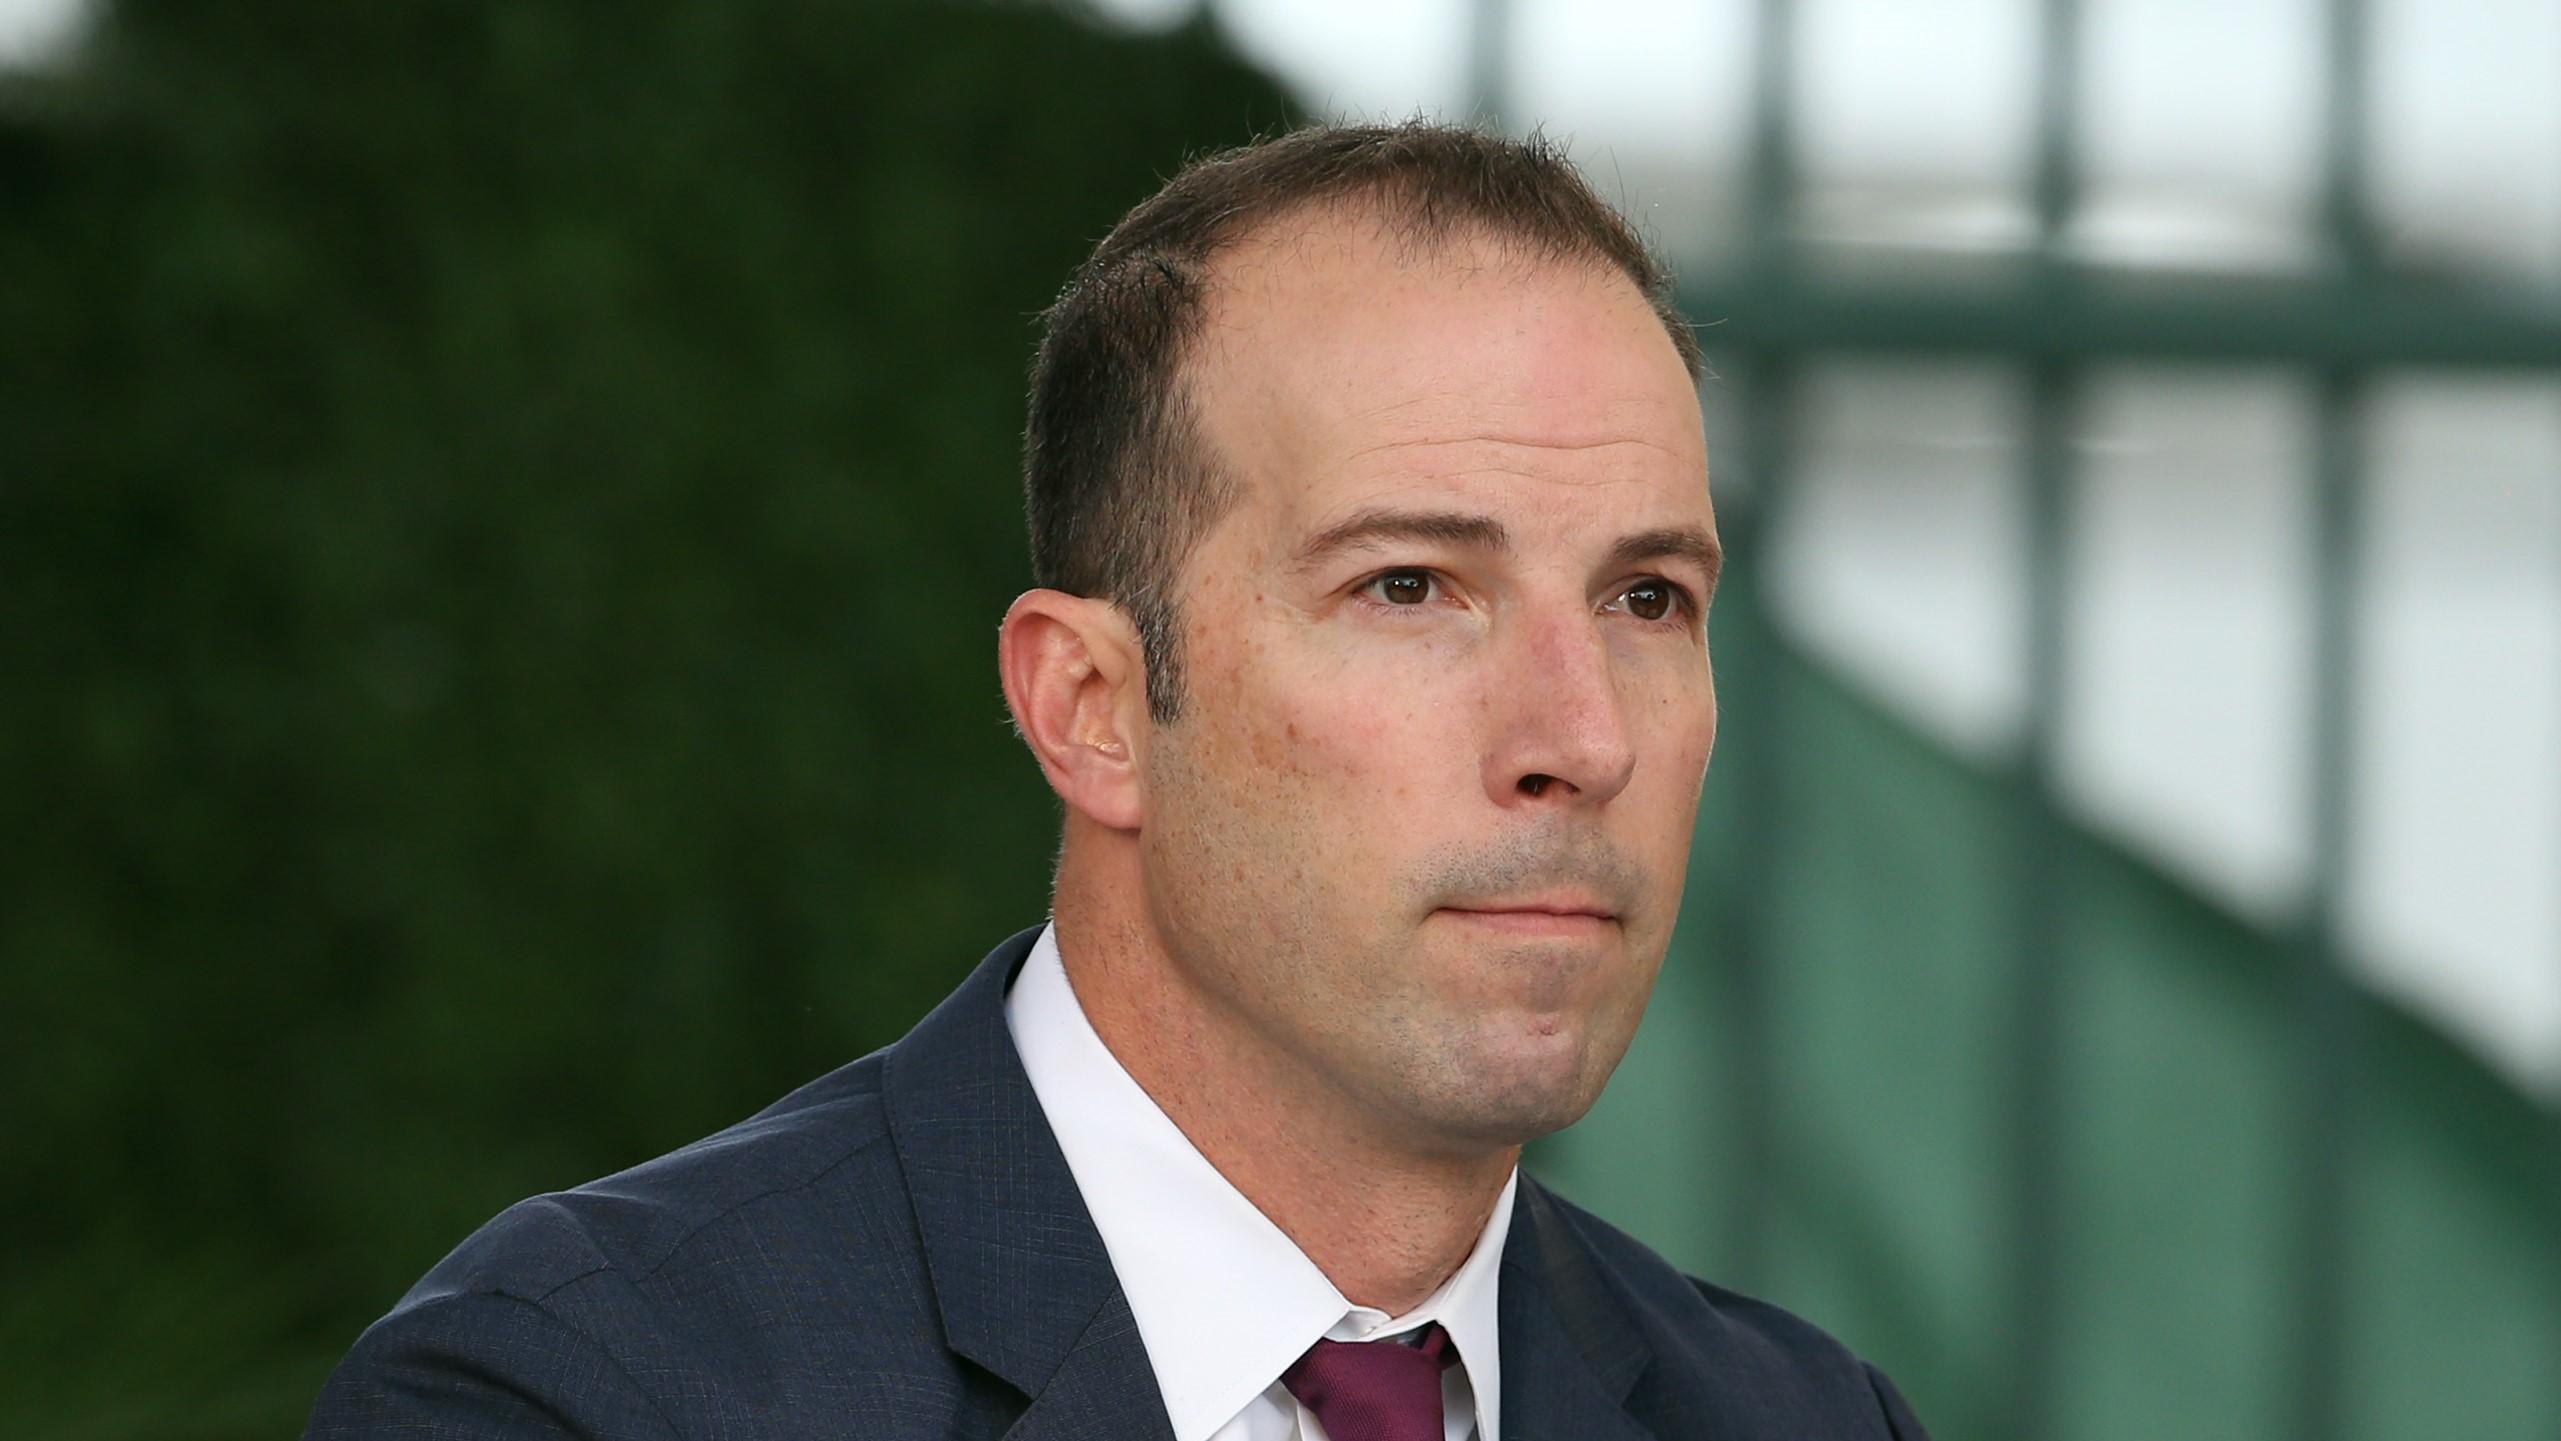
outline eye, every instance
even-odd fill
[[[1437,587],[1437,579],[1428,571],[1407,569],[1385,572],[1366,582],[1365,588],[1387,604],[1400,607],[1421,605],[1432,599]]]
[[[1618,600],[1630,615],[1639,620],[1654,622],[1666,620],[1687,607],[1688,594],[1678,586],[1659,577],[1648,577],[1632,584],[1620,593]]]

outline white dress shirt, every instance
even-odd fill
[[[1517,1172],[1507,1181],[1475,1248],[1448,1281],[1412,1311],[1397,1317],[1350,1303],[1298,1247],[1210,1164],[1121,1065],[1091,1026],[1067,978],[1052,928],[1044,928],[1007,996],[1006,1019],[1026,1071],[1110,1256],[1163,1395],[1176,1441],[1326,1441],[1324,1430],[1279,1381],[1280,1375],[1319,1339],[1358,1341],[1394,1337],[1436,1320],[1447,1332],[1460,1358],[1442,1374],[1445,1441],[1499,1436],[1500,1360],[1497,1294],[1500,1260],[1513,1211]]]

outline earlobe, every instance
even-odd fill
[[[1006,614],[999,637],[999,673],[1014,723],[1055,791],[1070,808],[1111,829],[1136,829],[1144,810],[1132,717],[1144,716],[1142,662],[1134,628],[1111,603],[1050,590],[1032,590],[1017,598]]]

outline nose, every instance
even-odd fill
[[[1617,795],[1630,781],[1636,760],[1617,674],[1595,617],[1586,612],[1525,622],[1488,684],[1487,713],[1494,722],[1485,764],[1484,784],[1496,805],[1600,805]]]

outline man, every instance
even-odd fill
[[[1174,1441],[1462,1441],[1468,1437],[1920,1438],[1922,1431],[1884,1379],[1797,1319],[1693,1281],[1515,1171],[1521,1144],[1584,1113],[1633,1035],[1673,925],[1715,714],[1704,621],[1719,562],[1695,389],[1700,356],[1655,260],[1558,155],[1540,145],[1421,125],[1309,130],[1190,166],[1107,236],[1052,309],[1034,378],[1025,460],[1036,581],[1006,614],[997,649],[1006,702],[1065,810],[1051,925],[1012,938],[907,1038],[714,1137],[622,1175],[513,1208],[448,1258],[362,1339],[320,1399],[310,1435],[1170,1438]]]

